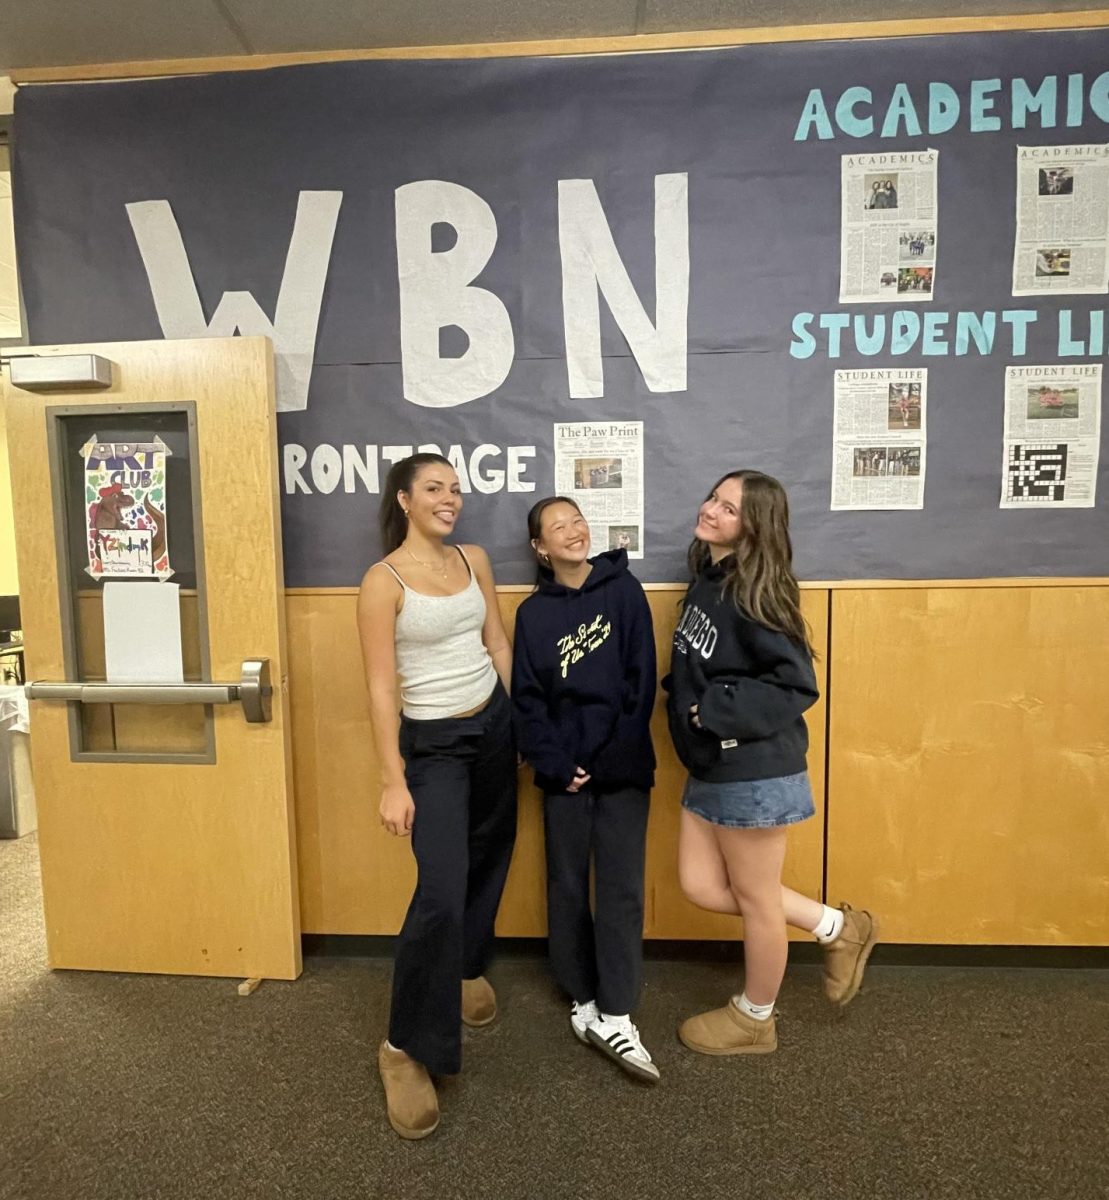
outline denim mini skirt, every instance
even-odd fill
[[[738,828],[767,828],[790,825],[811,817],[815,811],[810,782],[806,771],[790,776],[744,781],[710,782],[688,778],[682,797],[682,805],[697,816],[715,825]]]

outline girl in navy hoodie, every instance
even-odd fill
[[[528,516],[529,538],[540,563],[536,590],[519,608],[516,619],[511,701],[518,748],[533,768],[544,797],[550,955],[555,978],[572,999],[570,1024],[579,1040],[593,1044],[635,1076],[654,1083],[660,1075],[629,1016],[640,992],[646,828],[655,761],[649,726],[656,690],[656,669],[651,615],[641,586],[628,570],[627,552],[621,548],[589,558],[590,528],[574,501],[553,496],[535,504]],[[590,859],[595,874],[595,906],[590,911]]]
[[[663,684],[669,694],[668,717],[675,748],[689,774],[682,801],[679,852],[680,883],[688,899],[709,910],[743,916],[745,988],[722,1007],[689,1018],[679,1028],[679,1038],[692,1050],[711,1055],[771,1052],[777,1047],[773,1007],[787,962],[787,924],[812,932],[825,948],[825,994],[841,1007],[855,996],[877,934],[877,920],[846,905],[837,910],[781,885],[787,826],[813,816],[814,806],[806,769],[807,731],[802,715],[818,698],[808,633],[793,572],[786,494],[778,481],[760,472],[740,469],[718,480],[700,507],[688,558],[692,579],[673,638],[671,672]]]

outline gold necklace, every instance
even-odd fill
[[[442,556],[440,565],[425,562],[415,556],[405,542],[402,547],[411,559],[419,565],[435,572],[446,578],[450,556],[447,553]]]

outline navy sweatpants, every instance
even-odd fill
[[[492,946],[495,920],[516,837],[517,775],[508,696],[499,682],[488,705],[470,717],[415,721],[402,717],[400,739],[407,783],[415,804],[412,844],[418,870],[416,887],[397,943],[388,1040],[436,1074],[455,1074],[461,1069],[461,980],[484,974]]]
[[[545,795],[544,806],[547,871],[549,950],[554,977],[563,989],[578,1003],[595,1000],[602,1013],[630,1014],[638,1000],[642,969],[645,846],[650,794],[638,789],[628,788],[610,792]],[[594,867],[594,908],[590,907],[590,861]]]

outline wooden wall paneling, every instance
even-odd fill
[[[351,590],[321,594],[301,592],[287,596],[294,770],[296,783],[302,926],[307,933],[393,934],[399,929],[415,882],[415,865],[407,839],[395,839],[381,827],[378,815],[380,785],[356,626],[356,595]],[[545,872],[543,867],[541,807],[527,772],[522,772],[517,843],[498,926],[501,936],[542,936],[545,932]],[[501,613],[511,634],[515,609],[527,593],[500,594]]]
[[[395,839],[382,830],[378,817],[379,785],[355,623],[356,596],[351,589],[319,593],[299,589],[286,595],[289,635],[290,683],[303,931],[314,933],[394,934],[399,928],[414,884],[415,867],[407,840]],[[652,724],[661,768],[653,798],[648,844],[646,933],[652,938],[738,937],[738,921],[704,913],[681,898],[676,875],[676,839],[682,772],[669,743],[661,692]],[[500,936],[545,936],[545,869],[540,798],[526,768],[521,773],[517,844],[497,926]],[[824,701],[810,713],[811,767],[819,813],[793,833],[787,873],[790,884],[813,895],[820,895],[823,843]],[[649,592],[661,673],[668,663],[670,637],[683,587]],[[819,647],[826,642],[827,593],[806,590],[803,603]],[[500,592],[501,612],[511,635],[515,611],[528,591]]]
[[[517,837],[511,866],[497,920],[496,931],[499,936],[546,937],[546,879],[543,825],[542,794],[534,785],[530,768],[522,767],[519,772],[518,815]],[[515,612],[531,592],[527,590],[499,594],[500,612],[510,638],[514,638]]]
[[[378,812],[380,785],[356,626],[356,593],[348,592],[286,596],[286,607],[302,929],[305,933],[392,934],[399,929],[415,879],[415,866],[406,840],[394,839],[381,827]]]
[[[1109,945],[1109,587],[1025,589],[839,591],[833,594],[828,836],[829,890],[881,915],[885,940],[912,943]]]

